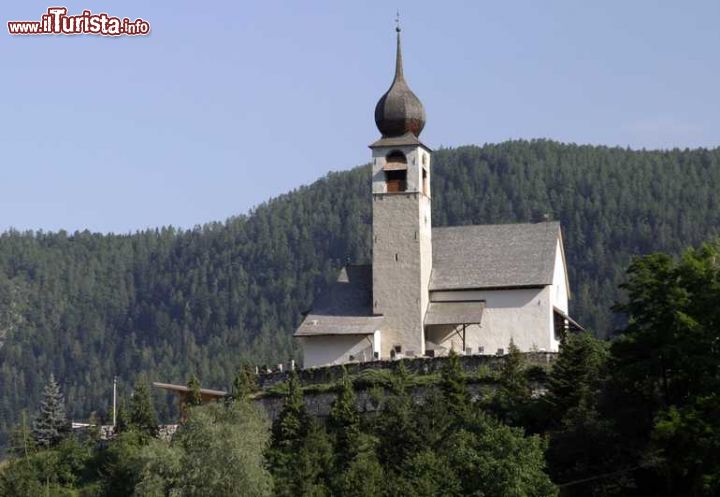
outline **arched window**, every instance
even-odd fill
[[[398,150],[395,150],[386,155],[386,163],[384,169],[386,184],[386,192],[404,192],[407,188],[407,158],[404,153]]]
[[[396,163],[403,164],[407,165],[407,159],[405,155],[402,151],[398,150],[394,150],[386,155],[386,163]]]

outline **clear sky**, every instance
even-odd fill
[[[166,225],[187,227],[240,214],[271,197],[311,182],[331,170],[347,169],[368,161],[368,144],[378,137],[373,120],[374,105],[392,79],[394,55],[393,21],[396,5],[401,11],[406,79],[427,108],[428,122],[422,137],[432,147],[496,142],[517,138],[550,138],[566,142],[629,146],[634,148],[713,147],[720,145],[720,1],[707,1],[469,1],[465,2],[404,0],[364,2],[275,1],[49,2],[17,0],[3,2],[0,46],[0,228],[121,232]],[[110,38],[91,36],[10,37],[5,23],[9,20],[38,20],[48,7],[60,3],[76,15],[84,9],[150,21],[153,32],[148,37]]]

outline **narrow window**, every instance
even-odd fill
[[[397,253],[395,253],[395,261],[398,262],[399,260],[399,254]]]
[[[429,195],[429,191],[428,176],[427,170],[423,168],[422,171],[422,177],[423,193],[427,196]]]

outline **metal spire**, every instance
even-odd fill
[[[395,80],[404,79],[401,48],[400,34],[401,30],[400,23],[400,16],[399,9],[396,13],[395,23],[396,25],[397,40],[396,59]]]

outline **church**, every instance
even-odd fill
[[[557,351],[562,333],[581,327],[567,315],[570,292],[561,228],[558,222],[464,226],[433,228],[431,180],[432,150],[419,139],[426,121],[424,107],[405,81],[400,41],[400,30],[397,26],[397,40],[395,74],[392,84],[375,106],[375,122],[382,136],[372,144],[372,265],[348,265],[340,270],[337,280],[319,297],[294,334],[302,346],[305,368],[359,361],[382,360],[396,358],[446,355],[451,349],[462,354],[505,355],[511,341],[522,351]]]

